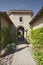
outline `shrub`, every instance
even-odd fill
[[[38,48],[35,48],[34,53],[33,52],[35,60],[37,61],[38,65],[43,65],[43,53],[41,52],[40,51]]]
[[[5,48],[6,48],[8,52],[13,52],[15,48],[16,44],[14,43],[10,43],[12,44],[7,44]]]
[[[7,44],[6,48],[9,49],[14,48],[15,47],[15,43],[10,43],[12,44]]]
[[[43,27],[39,28],[36,29],[32,30],[31,31],[30,36],[30,40],[34,48],[34,53],[33,54],[35,55],[33,55],[38,64],[39,65],[43,65],[43,50],[42,52],[43,48]]]
[[[0,27],[0,51],[1,49],[1,45],[2,33],[2,29]]]
[[[8,28],[3,27],[3,29],[1,29],[0,36],[0,48],[1,50],[6,47],[7,44],[12,43],[12,44],[12,45],[11,45],[8,47],[12,46],[13,44],[14,43],[16,43],[16,38],[17,36],[15,32],[12,34],[10,34],[10,29]]]
[[[30,39],[31,43],[35,46],[36,45],[37,47],[37,45],[41,46],[39,45],[43,46],[43,26],[42,28],[38,28],[33,30],[31,30]]]
[[[1,32],[1,49],[2,49],[7,45],[5,44],[9,43],[10,36],[10,32],[9,29],[8,29],[4,27]]]

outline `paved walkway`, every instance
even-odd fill
[[[36,65],[36,64],[33,58],[32,57],[32,56],[29,50],[28,44],[19,44],[21,45],[17,45],[15,52],[16,51],[14,54],[12,65]]]

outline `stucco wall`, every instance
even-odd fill
[[[33,28],[34,29],[39,27],[43,27],[43,16],[42,16],[38,19],[32,24]]]
[[[18,15],[20,14],[17,15],[11,14],[10,17],[12,21],[16,27],[23,26],[25,30],[28,29],[29,29],[29,23],[32,18],[31,19],[31,15]],[[19,18],[22,17],[22,22],[20,22]]]
[[[13,23],[16,28],[19,28],[17,27],[22,26],[24,29],[24,38],[27,39],[28,34],[29,36],[30,27],[29,22],[31,21],[32,17],[30,14],[12,14],[9,16]],[[22,22],[20,22],[20,17],[22,17]],[[27,30],[27,34],[26,32]]]

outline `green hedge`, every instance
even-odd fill
[[[43,47],[43,26],[42,28],[38,28],[33,30],[31,30],[30,36],[30,40],[33,45],[42,45]]]
[[[35,48],[33,55],[33,56],[35,59],[37,63],[37,65],[43,65],[43,53],[37,48]]]
[[[36,29],[32,30],[31,29],[30,37],[30,41],[32,44],[34,49],[33,56],[37,62],[38,65],[43,65],[43,27],[39,28]]]

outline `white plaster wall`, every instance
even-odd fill
[[[12,14],[9,16],[16,27],[23,26],[25,30],[28,29],[29,29],[29,23],[32,18],[31,15],[26,15],[20,14],[22,15],[16,14]],[[22,22],[20,22],[19,18],[22,17]]]

